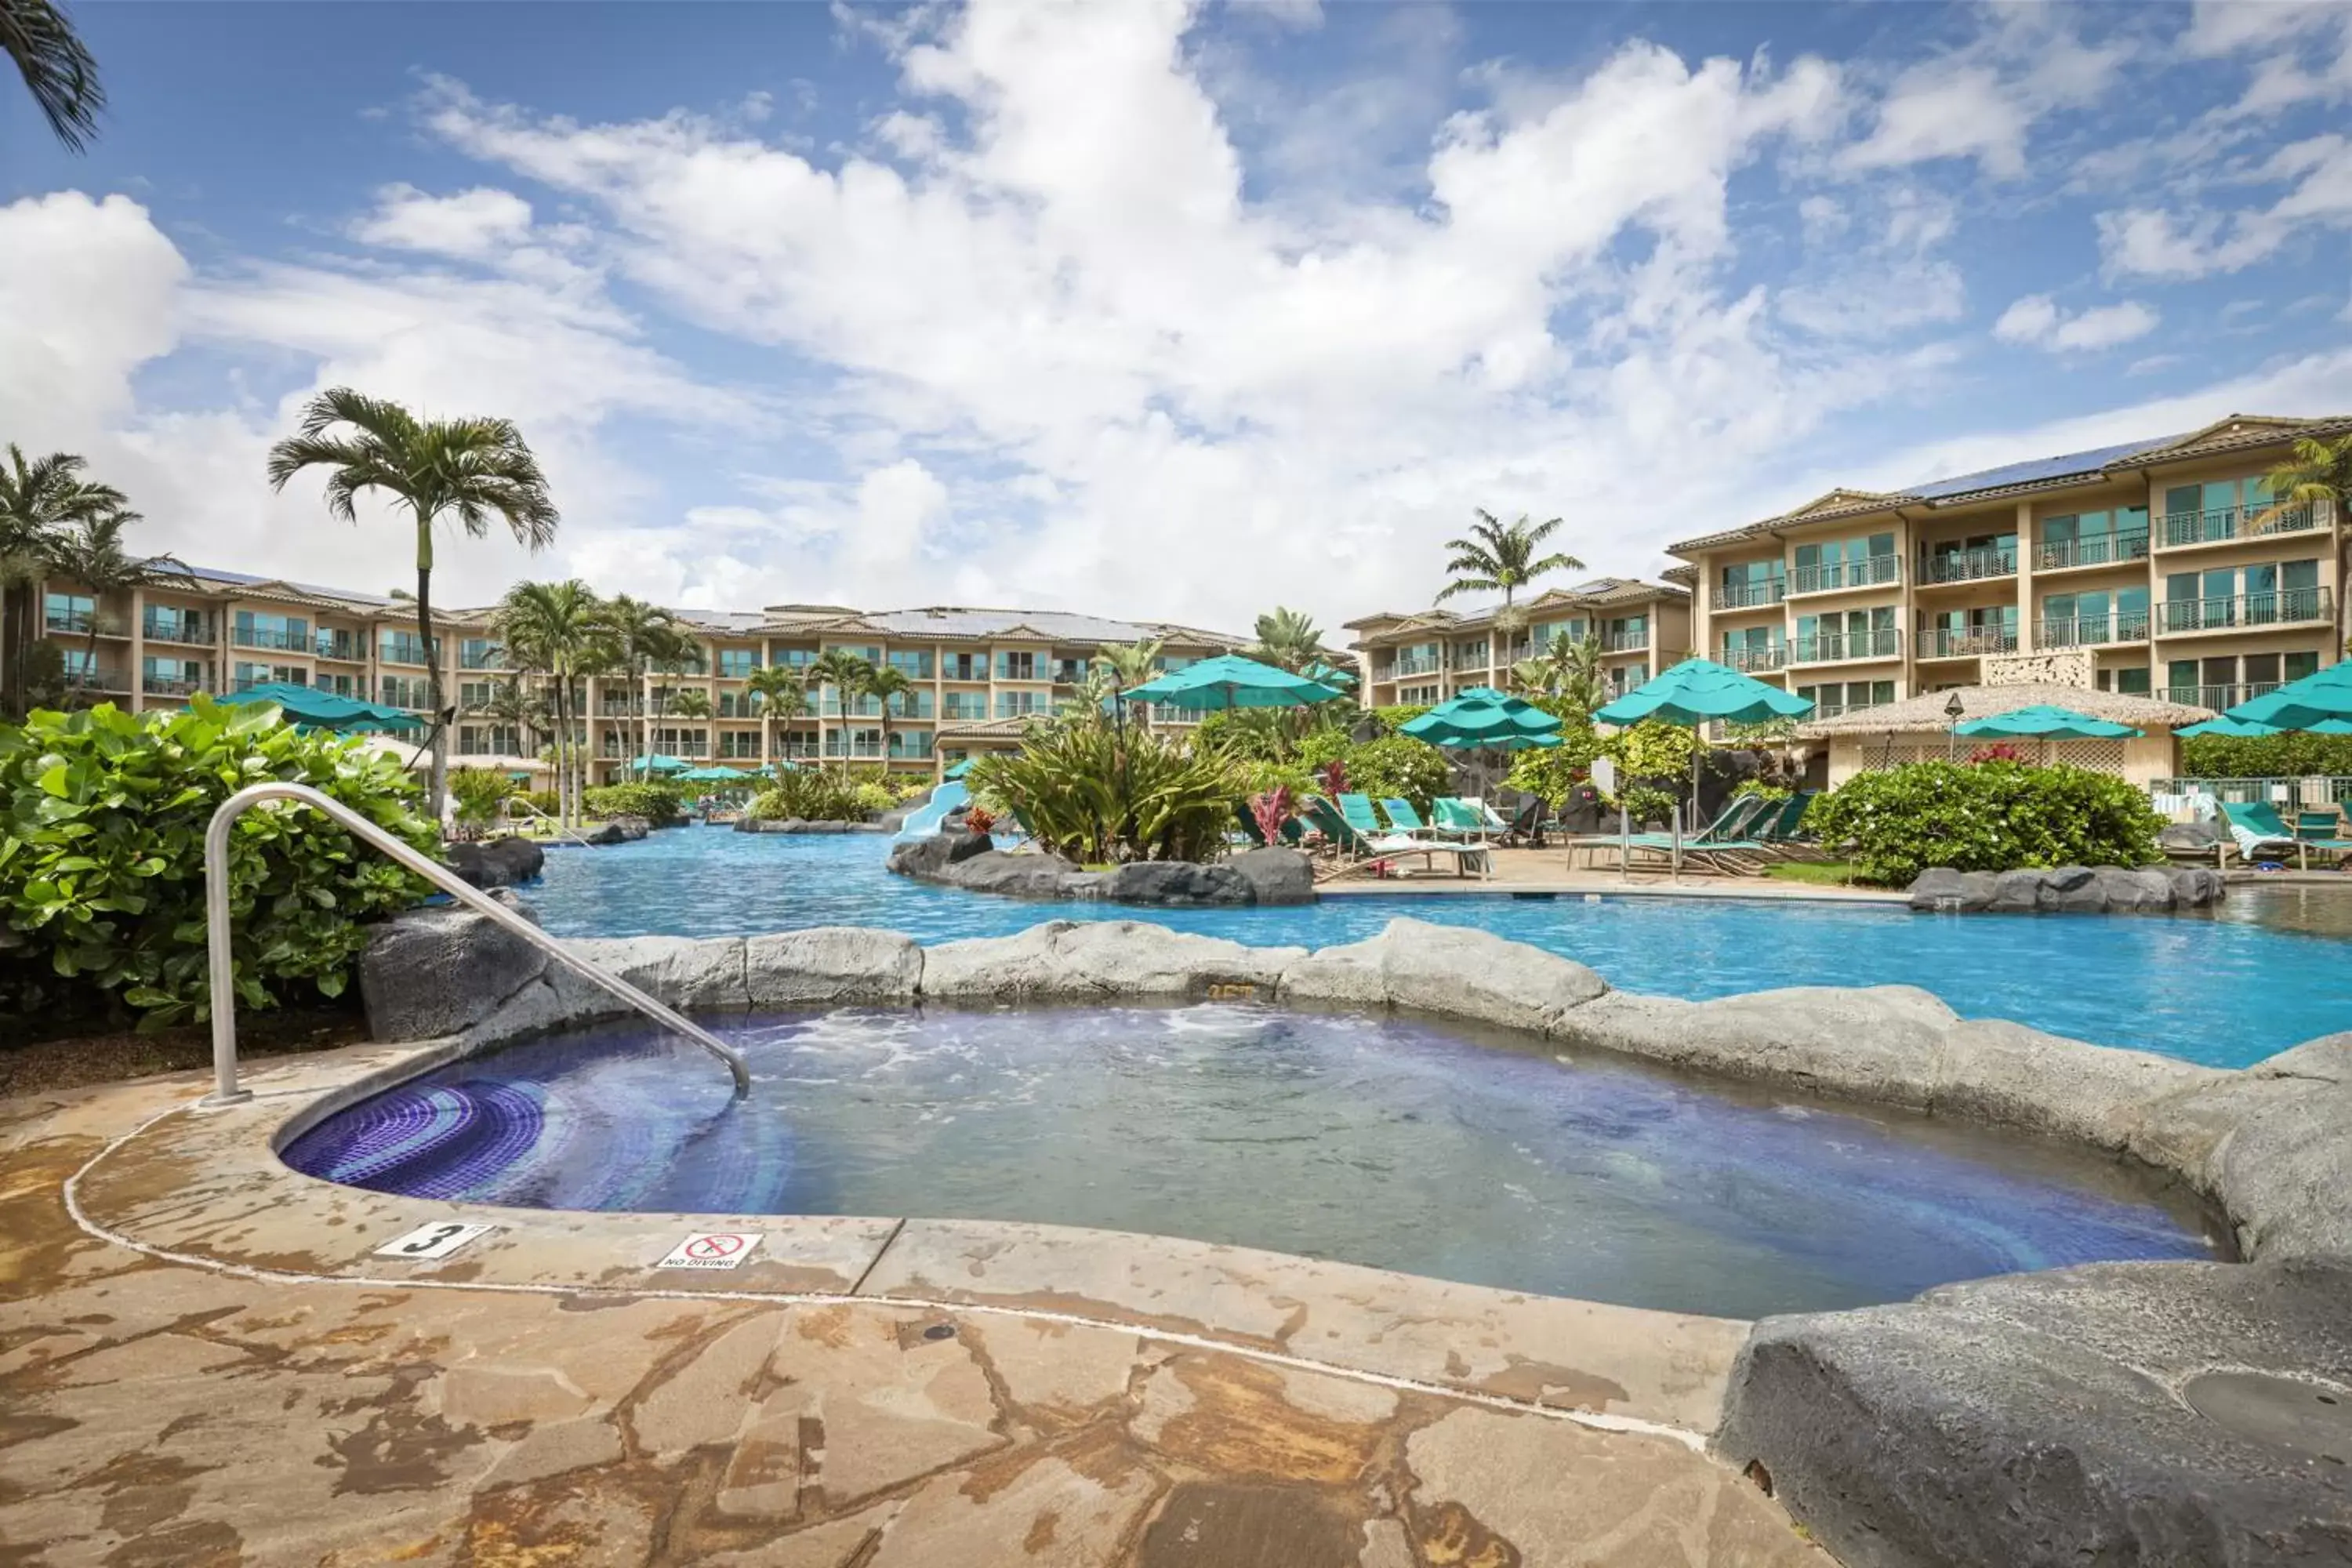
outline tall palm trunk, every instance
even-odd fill
[[[650,758],[652,754],[653,736],[649,693],[651,668],[651,660],[639,660],[635,668],[631,689],[631,702],[635,710],[640,744],[637,752],[640,766],[646,777],[650,778]]]
[[[429,699],[431,709],[429,734],[431,752],[427,801],[432,820],[437,825],[441,822],[446,798],[447,735],[445,716],[445,686],[442,668],[433,633],[429,584],[433,563],[433,542],[430,518],[420,512],[417,523],[417,567],[416,616],[427,671]]]

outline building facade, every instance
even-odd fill
[[[2346,521],[2326,504],[2274,510],[2264,476],[2288,458],[2294,440],[2352,433],[2352,416],[2305,420],[2236,415],[2200,431],[2031,461],[1878,494],[1841,489],[1785,514],[1670,546],[1696,569],[1694,644],[1709,657],[1815,700],[1822,719],[1979,680],[1988,657],[2085,650],[2096,689],[2221,710],[2343,657]]]
[[[1358,636],[1350,646],[1361,664],[1360,688],[1365,707],[1435,704],[1474,686],[1505,687],[1513,666],[1548,647],[1556,635],[1600,640],[1604,681],[1612,695],[1622,694],[1688,655],[1692,644],[1691,592],[1684,586],[1601,577],[1570,588],[1545,590],[1516,606],[1524,617],[1515,633],[1498,629],[1495,609],[1463,615],[1439,608],[1410,613],[1384,612],[1343,623]]]
[[[750,612],[678,612],[696,646],[690,658],[635,681],[624,675],[585,679],[577,691],[581,739],[600,781],[622,778],[650,729],[654,752],[698,763],[753,769],[766,761],[859,761],[915,775],[934,773],[973,752],[1014,746],[1025,720],[1066,701],[1092,657],[1104,646],[1159,641],[1162,669],[1239,647],[1244,640],[1194,628],[1053,612],[938,606],[871,613],[837,605],[782,605]],[[135,710],[184,706],[194,691],[227,694],[278,680],[426,712],[430,674],[412,605],[398,599],[234,573],[197,568],[188,586],[151,587],[104,602],[67,580],[36,585],[39,634],[58,649],[69,687]],[[459,710],[448,743],[455,765],[530,766],[549,737],[497,716],[499,690],[515,680],[488,607],[436,612],[446,697]],[[752,671],[765,665],[803,671],[834,647],[900,670],[914,685],[885,715],[873,697],[845,706],[832,688],[806,691],[806,712],[777,719],[748,688]],[[675,710],[687,693],[698,693],[708,713],[685,718]],[[1171,710],[1155,721],[1186,721]]]

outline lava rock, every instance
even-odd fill
[[[896,932],[849,927],[822,927],[747,939],[743,946],[743,984],[750,1007],[907,1000],[914,995],[924,967],[924,951],[909,938]]]
[[[583,841],[590,846],[602,847],[615,845],[627,841],[627,837],[617,822],[609,822],[584,835]]]
[[[1521,1029],[1556,1030],[1610,989],[1598,974],[1580,963],[1520,945],[1482,931],[1398,917],[1367,941],[1319,950],[1296,963],[1283,978],[1283,994],[1303,1000],[1401,1006]]]
[[[1311,860],[1304,853],[1283,847],[1260,847],[1234,857],[1226,865],[1248,882],[1259,905],[1305,904],[1317,900]]]
[[[381,1041],[405,1041],[455,1035],[488,1016],[543,973],[550,961],[543,951],[481,914],[460,905],[413,910],[372,927],[359,962],[360,984],[372,1037]],[[537,923],[536,912],[510,892],[502,890],[491,896]]]
[[[2016,869],[1998,873],[1992,900],[1987,906],[1991,912],[2032,912],[2041,908],[2042,872],[2034,869]]]
[[[1223,865],[1206,865],[1184,861],[1135,861],[1117,868],[1109,876],[1101,896],[1118,902],[1171,906],[1244,905],[1255,902],[1254,885],[1243,873]]]
[[[2217,871],[2200,868],[2071,867],[2050,868],[2022,868],[2008,871],[1959,873],[1949,868],[1932,868],[1921,873],[1908,889],[1910,908],[1920,911],[2110,913],[2157,913],[2209,907],[2221,897],[2226,886]]]
[[[1307,957],[1304,948],[1261,948],[1128,921],[1076,922],[1055,920],[1009,937],[975,939],[937,944],[925,951],[920,993],[926,999],[993,999],[1011,996],[1058,999],[1136,995],[1202,997],[1241,990],[1271,996],[1289,968]]]
[[[2097,870],[2097,883],[2106,910],[2116,912],[2168,912],[2174,907],[2175,898],[2170,878],[2162,869],[2108,868]]]
[[[946,837],[948,844],[946,858],[948,863],[954,864],[991,851],[995,847],[992,837],[987,832],[961,831]]]
[[[1974,1568],[1979,1564],[2137,1563],[2266,1568],[2352,1561],[2352,1269],[2331,1266],[2112,1263],[1942,1287],[1908,1304],[1763,1321],[1735,1363],[1717,1448],[1722,1458],[1768,1475],[1775,1498],[1848,1568]]]
[[[890,873],[922,879],[937,879],[948,863],[953,842],[944,834],[901,840],[892,846],[885,864]]]
[[[2105,892],[2092,868],[2069,865],[2042,872],[2037,897],[2040,909],[2060,912],[2086,913],[2104,912],[2107,906]]]
[[[545,851],[532,840],[512,836],[485,842],[461,842],[446,845],[443,857],[453,870],[473,886],[488,889],[509,887],[536,879],[542,873]]]
[[[2176,909],[2200,909],[2210,908],[2220,903],[2226,895],[2227,884],[2221,874],[2215,868],[2172,868],[2167,873],[2172,886]]]
[[[936,879],[970,890],[994,893],[1006,896],[1051,899],[1060,897],[1062,879],[1078,872],[1080,868],[1059,856],[990,849],[943,868]]]

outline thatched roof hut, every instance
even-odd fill
[[[1801,741],[1828,742],[1828,782],[1833,786],[1867,769],[1946,757],[1955,749],[1948,707],[1957,694],[1965,721],[2044,703],[2144,731],[2143,736],[2121,740],[2051,742],[2038,748],[2049,759],[2111,773],[2143,785],[2179,774],[2179,744],[2173,731],[2214,716],[2212,710],[2193,705],[2077,686],[2043,682],[1950,689],[1800,723],[1793,733]],[[1957,747],[1964,754],[1979,743],[1962,738]]]

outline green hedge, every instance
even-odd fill
[[[2352,736],[2332,736],[2291,731],[2273,736],[2253,737],[2202,736],[2182,742],[2183,775],[2197,778],[2266,778],[2318,775],[2352,775]]]
[[[684,819],[681,809],[682,792],[677,785],[657,783],[628,783],[589,787],[583,792],[583,804],[589,817],[602,819],[626,816],[643,817],[653,827],[673,826]]]
[[[269,706],[218,706],[199,695],[191,709],[131,716],[108,704],[70,715],[36,710],[23,726],[0,725],[0,1016],[38,1009],[68,1017],[133,1012],[143,1028],[208,1018],[203,854],[205,829],[216,805],[241,786],[274,779],[312,785],[428,854],[439,844],[432,825],[415,810],[418,791],[394,757],[337,736],[296,731]],[[239,1005],[257,1009],[308,995],[337,996],[346,989],[370,920],[408,906],[428,890],[424,884],[311,810],[264,805],[239,817],[230,843],[234,950]]]
[[[1815,803],[1809,818],[1826,846],[1852,846],[1859,879],[1880,885],[1906,886],[1924,869],[1939,866],[1967,871],[2081,865],[2145,866],[2159,858],[2155,841],[2164,824],[2141,789],[2111,775],[2066,765],[2041,767],[2005,762],[1977,763],[1924,762],[1858,775]]]
[[[866,818],[874,792],[882,792],[880,785],[812,768],[783,772],[774,784],[756,796],[747,810],[754,821],[781,821],[797,818],[807,821],[855,821]],[[887,810],[894,802],[887,799],[876,810]]]

